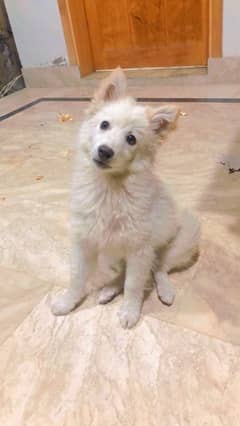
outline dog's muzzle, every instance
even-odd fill
[[[108,164],[114,155],[114,151],[109,147],[106,145],[100,145],[98,148],[98,158],[95,158],[94,161],[99,167],[106,168],[110,168],[109,164]]]

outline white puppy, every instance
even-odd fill
[[[159,296],[164,303],[172,304],[174,296],[168,277],[168,271],[186,265],[197,252],[198,248],[200,226],[197,220],[187,212],[179,213],[174,202],[163,184],[154,174],[153,165],[155,154],[163,135],[174,125],[178,115],[178,108],[171,106],[160,106],[154,109],[144,105],[137,104],[135,100],[126,96],[126,79],[121,69],[117,69],[101,85],[94,98],[86,119],[82,125],[79,136],[75,169],[73,179],[72,206],[72,238],[71,287],[52,304],[52,312],[57,315],[64,315],[73,310],[86,294],[86,284],[93,276],[100,264],[105,264],[106,269],[118,271],[123,270],[125,275],[123,303],[119,313],[121,325],[126,328],[132,328],[139,319],[143,302],[144,288],[151,273],[156,283]],[[99,301],[104,304],[121,292],[121,288],[113,280],[109,286],[102,289]]]

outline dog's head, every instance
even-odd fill
[[[132,170],[138,170],[143,167],[152,160],[157,146],[162,137],[174,126],[179,114],[178,108],[174,106],[162,106],[154,108],[138,104],[134,99],[126,96],[126,79],[122,70],[118,67],[109,77],[102,82],[99,88],[96,92],[90,108],[88,112],[89,116],[83,128],[84,132],[87,133],[85,149],[94,166],[99,168],[108,173],[126,173]]]

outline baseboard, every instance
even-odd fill
[[[79,85],[81,80],[79,68],[77,65],[63,65],[61,66],[35,67],[31,68],[23,68],[22,71],[26,87],[31,88],[42,88],[73,87]]]
[[[208,77],[210,82],[215,83],[240,83],[240,57],[234,57],[211,58],[209,58],[208,63]]]
[[[92,81],[96,81],[100,78],[103,78],[105,73],[101,72],[92,74],[93,75],[81,79],[79,68],[77,65],[64,65],[60,66],[52,66],[44,67],[24,68],[22,70],[26,86],[30,88],[41,88],[74,87],[87,83],[90,85]],[[209,83],[217,83],[221,84],[230,83],[240,84],[240,57],[225,57],[221,58],[209,58],[208,63],[208,75],[205,74],[207,70],[204,68],[200,70],[200,74],[204,74],[206,75],[191,75],[192,70],[181,70],[182,78],[186,77],[186,82],[197,79],[202,79],[204,83],[206,78]],[[170,78],[176,77],[180,78],[180,75],[177,75],[178,70],[173,70],[169,75],[169,70],[160,70],[156,69],[148,70],[138,70],[127,71],[127,72],[129,78],[143,77],[146,79],[151,79],[161,74],[161,82],[164,82],[163,76]]]

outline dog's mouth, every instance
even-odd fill
[[[110,168],[112,167],[108,164],[102,161],[97,159],[93,159],[94,163],[100,168],[105,169]]]

